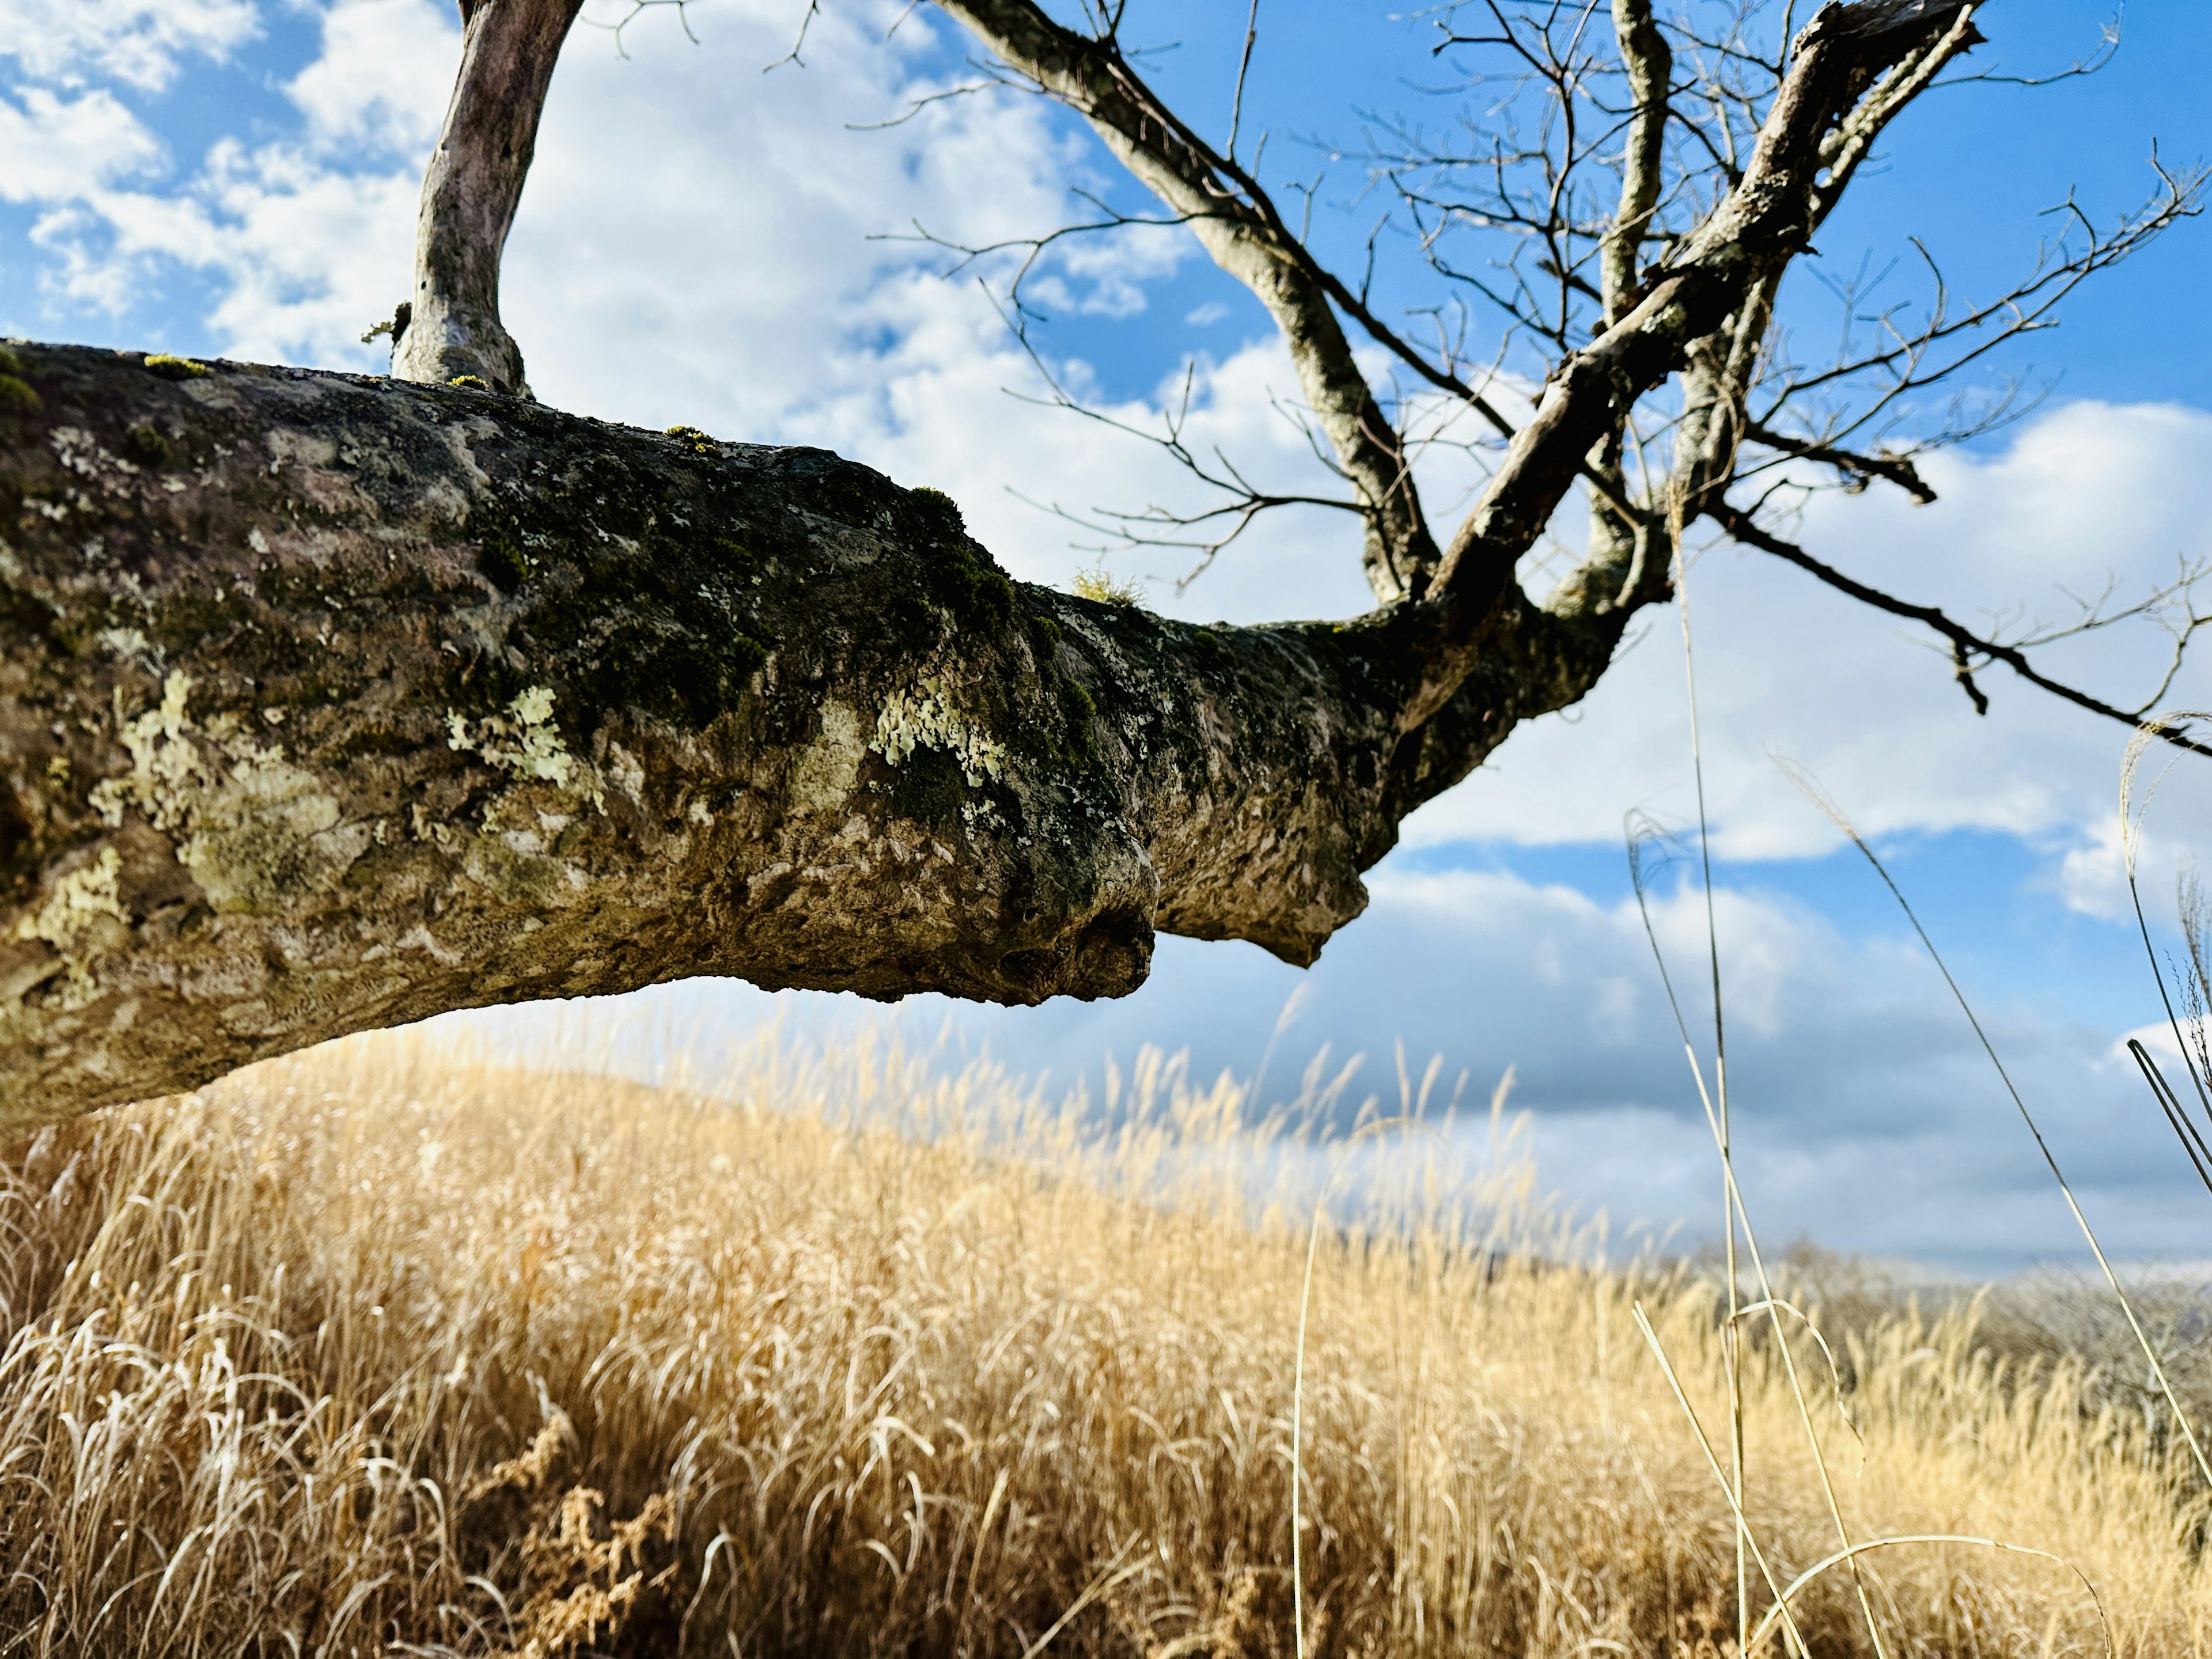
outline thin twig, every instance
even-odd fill
[[[1246,81],[1256,39],[1256,21],[1260,0],[1251,0],[1246,33],[1235,86],[1226,154],[1234,159],[1241,120],[1242,106]]]

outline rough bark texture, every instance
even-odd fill
[[[1008,580],[937,492],[905,489],[836,456],[629,430],[468,390],[59,348],[21,348],[14,368],[28,390],[0,418],[0,1123],[21,1123],[196,1083],[258,1056],[454,1007],[623,989],[702,973],[890,996],[925,988],[1012,1002],[1125,994],[1144,977],[1154,929],[1250,939],[1300,963],[1364,904],[1359,872],[1389,848],[1401,813],[1462,776],[1522,718],[1587,687],[1612,647],[1593,637],[1583,668],[1531,672],[1528,618],[1494,624],[1496,679],[1410,744],[1393,718],[1408,687],[1403,607],[1356,623],[1200,628]]]
[[[393,373],[400,379],[440,384],[470,375],[488,390],[528,395],[521,353],[500,319],[500,264],[532,156],[540,114],[562,46],[582,0],[464,0],[463,58],[439,143],[427,170],[418,218],[416,289],[395,330]]]

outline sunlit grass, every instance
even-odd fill
[[[404,1033],[358,1040],[246,1073],[197,1097],[102,1115],[13,1149],[0,1195],[0,1285],[10,1338],[0,1370],[0,1653],[989,1655],[1289,1653],[1291,1390],[1311,1196],[1330,1153],[1284,1126],[1243,1126],[1236,1093],[1149,1068],[1105,1130],[981,1067],[948,1076],[863,1042],[812,1055],[764,1043],[707,1097],[501,1069]],[[1309,1653],[1723,1654],[1735,1639],[1733,1530],[1723,1495],[1631,1313],[1640,1299],[1693,1407],[1711,1424],[1727,1412],[1711,1284],[1607,1268],[1532,1203],[1524,1168],[1464,1171],[1437,1137],[1413,1136],[1355,1179],[1382,1226],[1320,1231],[1304,1374],[1302,1553]],[[1853,1534],[1970,1533],[2055,1552],[2094,1580],[2125,1654],[2197,1652],[2212,1625],[2190,1471],[2064,1363],[2022,1374],[1990,1358],[1961,1313],[1866,1324],[1844,1352],[1855,1439],[1816,1347],[1795,1353]],[[2105,1638],[2078,1579],[2047,1561],[1958,1546],[1910,1546],[1863,1563],[1870,1603],[1892,1655],[2098,1653]],[[1770,1563],[1791,1577],[1833,1550],[1835,1530],[1771,1338],[1744,1354],[1748,1516]],[[1796,1615],[1815,1654],[1871,1651],[1850,1579],[1831,1574]]]

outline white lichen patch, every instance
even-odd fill
[[[131,771],[122,776],[103,781],[91,791],[90,803],[110,827],[120,825],[125,810],[136,805],[158,830],[172,830],[185,821],[194,791],[212,781],[209,768],[190,735],[187,707],[191,678],[179,669],[167,675],[161,704],[135,719],[122,715],[122,689],[116,690],[118,735],[132,759]]]
[[[807,811],[831,811],[841,808],[857,786],[859,769],[866,751],[859,714],[845,704],[832,698],[822,705],[820,732],[796,757],[791,773],[790,792],[793,805]]]
[[[326,467],[338,458],[337,443],[320,433],[279,427],[268,432],[265,441],[272,459],[280,465],[289,463],[315,468]]]
[[[607,773],[617,789],[634,802],[642,803],[646,778],[644,768],[638,759],[619,742],[611,742],[608,747],[609,761]]]
[[[58,878],[40,909],[19,920],[14,933],[18,941],[44,940],[61,956],[66,976],[61,1000],[64,1008],[81,1007],[94,999],[97,989],[89,966],[89,948],[103,917],[127,925],[130,918],[121,904],[118,886],[122,863],[115,848],[107,848],[90,864]]]
[[[913,689],[895,692],[879,713],[871,746],[894,766],[903,764],[917,747],[927,746],[950,751],[958,762],[969,787],[1002,777],[1006,757],[1004,748],[954,707],[942,675],[926,672]]]
[[[112,627],[100,630],[96,636],[100,645],[117,657],[126,659],[152,658],[157,655],[143,632],[135,628]]]
[[[980,804],[974,802],[963,802],[959,810],[963,825],[972,831],[979,823],[989,829],[1000,830],[1006,828],[1006,820],[994,805],[987,800]]]
[[[48,440],[62,465],[76,473],[101,483],[110,493],[119,493],[127,480],[141,471],[137,465],[104,448],[89,431],[65,424],[52,429]]]
[[[176,854],[219,911],[273,909],[338,877],[368,843],[368,825],[341,825],[339,804],[315,775],[289,763],[281,744],[263,749],[228,714],[196,725],[189,712],[191,677],[179,670],[166,677],[161,704],[136,717],[125,717],[118,692],[117,732],[132,762],[130,772],[95,785],[89,799],[106,823],[118,826],[133,809],[165,833],[185,832]]]
[[[494,767],[520,778],[544,781],[564,789],[574,789],[604,812],[604,793],[596,785],[583,787],[576,781],[584,769],[568,750],[553,720],[554,695],[549,687],[538,686],[526,689],[511,702],[505,714],[489,716],[473,724],[449,709],[447,715],[449,748],[477,755]]]

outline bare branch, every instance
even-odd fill
[[[440,140],[426,173],[418,216],[415,288],[406,323],[394,337],[393,374],[401,379],[440,384],[465,379],[491,391],[528,396],[521,353],[500,319],[499,288],[501,256],[532,156],[540,113],[560,50],[582,0],[465,0],[462,59]]]
[[[580,13],[576,21],[585,26],[611,34],[618,55],[627,60],[626,34],[630,26],[649,10],[673,9],[686,38],[694,46],[700,44],[699,39],[691,28],[689,9],[691,0],[627,0],[627,10],[611,23],[603,23]]]
[[[786,56],[764,66],[763,73],[771,72],[787,64],[805,67],[802,55],[811,25],[820,12],[821,0],[806,0],[793,45]]]
[[[878,122],[846,124],[848,131],[877,131],[892,129],[915,118],[933,105],[984,91],[999,82],[993,78],[981,81],[966,82],[911,99],[907,108],[898,115]]]
[[[2118,53],[2122,40],[2122,20],[2118,13],[2099,27],[2099,45],[2087,56],[2074,59],[2066,69],[2045,75],[2012,75],[1993,70],[1984,70],[1970,76],[1957,76],[1936,82],[1937,88],[1971,83],[2007,85],[2029,88],[2042,88],[2099,73],[2110,64]]]
[[[1244,92],[1253,52],[1256,41],[1256,22],[1260,0],[1251,0],[1246,33],[1236,80],[1226,150],[1227,156],[1233,160],[1236,155]]]
[[[1014,395],[1069,412],[1159,448],[1200,483],[1227,498],[1218,505],[1196,512],[1179,512],[1155,503],[1136,513],[1094,507],[1089,517],[1012,489],[1018,498],[1081,529],[1115,538],[1113,544],[1091,545],[1082,550],[1101,553],[1150,546],[1197,552],[1198,562],[1175,583],[1183,592],[1263,514],[1281,507],[1308,506],[1363,514],[1361,501],[1256,489],[1217,447],[1210,463],[1194,453],[1183,439],[1194,382],[1194,366],[1187,363],[1180,404],[1163,416],[1164,432],[1153,433],[1091,407],[1072,395],[1038,351],[1018,319],[1008,318],[1010,328],[1051,393],[1045,400]],[[1228,527],[1222,533],[1196,536],[1170,532],[1194,531],[1226,520]],[[1331,459],[1324,462],[1342,476]]]
[[[1829,423],[1825,437],[1832,443],[1844,441],[1918,391],[1951,379],[2014,338],[2052,325],[2057,306],[2090,277],[2130,257],[2173,225],[2202,211],[2207,174],[2202,168],[2179,174],[2166,169],[2154,151],[2151,162],[2160,186],[2151,198],[2106,231],[2100,231],[2070,197],[2052,211],[2064,228],[2040,249],[2032,268],[2008,292],[1954,316],[1942,270],[1923,243],[1912,239],[1931,278],[1933,292],[1923,321],[1911,327],[1899,322],[1896,307],[1865,319],[1855,316],[1853,290],[1843,291],[1847,333],[1832,364],[1819,371],[1778,370],[1770,380],[1761,424],[1771,425],[1783,405],[1869,380],[1881,389],[1845,422]],[[1887,343],[1874,349],[1855,350],[1851,323],[1869,320]]]
[[[1533,420],[1522,428],[1483,497],[1449,547],[1434,586],[1455,592],[1479,613],[1510,580],[1513,564],[1535,538],[1595,446],[1619,428],[1636,399],[1689,360],[1694,346],[1731,322],[1727,356],[1747,360],[1756,355],[1782,270],[1806,245],[1817,207],[1826,142],[1838,123],[1854,117],[1862,92],[1887,64],[1919,50],[1929,35],[1951,40],[1966,5],[1913,0],[1864,0],[1860,5],[1826,5],[1798,39],[1789,73],[1776,96],[1742,180],[1674,254],[1652,271],[1636,308],[1557,369]]]
[[[2002,664],[2027,682],[2082,709],[2135,728],[2145,728],[2174,746],[2198,755],[2212,756],[2212,744],[2192,735],[2186,723],[2145,722],[2171,683],[2171,671],[2153,696],[2132,709],[2121,708],[2045,675],[2035,668],[2021,646],[1977,635],[1936,607],[1911,603],[1859,581],[1759,525],[1750,513],[1723,501],[1709,508],[1709,515],[1736,542],[1782,558],[1863,605],[1929,626],[1950,645],[1958,678],[1979,713],[1986,713],[1987,699],[1972,680],[1971,665],[1975,658]],[[2191,616],[2188,632],[2212,624],[2212,617]]]
[[[1891,120],[1932,83],[1945,67],[1984,39],[1973,22],[1973,6],[1955,7],[1948,27],[1892,64],[1872,91],[1821,143],[1821,157],[1828,175],[1818,189],[1813,228],[1817,229],[1840,200],[1875,142]],[[1893,0],[1891,20],[1874,27],[1878,33],[1920,27],[1937,9],[1928,0]],[[1808,27],[1808,36],[1820,27],[1826,7]]]
[[[1604,243],[1604,284],[1602,300],[1608,326],[1626,314],[1641,262],[1641,252],[1661,197],[1673,55],[1652,14],[1651,0],[1612,0],[1615,33],[1634,101],[1634,113],[1622,162],[1622,190],[1615,222]]]
[[[1127,167],[1191,226],[1221,268],[1246,283],[1270,309],[1288,344],[1305,395],[1345,471],[1360,491],[1369,520],[1364,560],[1371,587],[1383,599],[1420,592],[1438,560],[1400,438],[1377,404],[1329,305],[1341,286],[1326,282],[1267,196],[1238,163],[1216,153],[1163,105],[1123,57],[1111,33],[1090,40],[1061,27],[1030,0],[940,0],[940,5],[982,39],[1004,63],[1085,117]]]
[[[1908,454],[1855,453],[1814,440],[1799,439],[1776,432],[1755,422],[1747,422],[1744,434],[1747,439],[1789,457],[1814,461],[1833,468],[1845,477],[1847,487],[1856,491],[1875,478],[1889,482],[1905,492],[1917,505],[1932,504],[1938,496],[1924,481]]]

